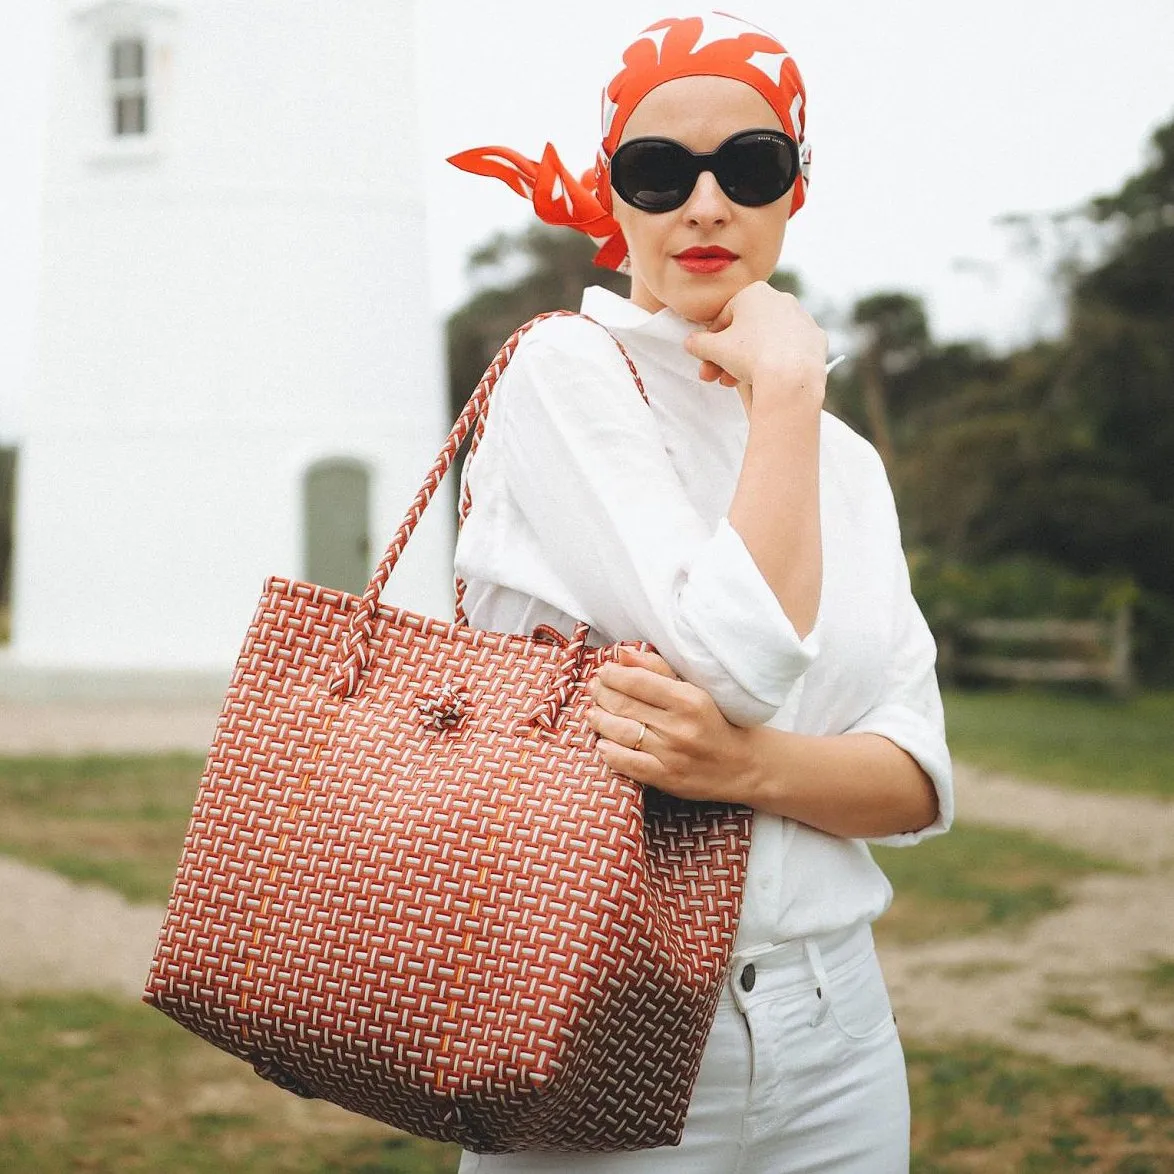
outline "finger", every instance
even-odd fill
[[[720,382],[723,386],[730,387],[736,387],[740,381],[734,376],[724,372],[720,377]]]
[[[705,381],[712,382],[714,371],[719,375],[731,373],[730,365],[739,361],[740,350],[738,342],[725,333],[714,334],[696,333],[686,338],[686,348],[692,356],[701,361],[700,375]]]
[[[717,333],[727,328],[733,321],[732,299],[731,302],[727,302],[716,318],[709,323],[708,327],[709,333]]]
[[[617,773],[625,776],[640,784],[655,785],[655,780],[661,776],[661,764],[657,758],[643,750],[638,752],[611,740],[601,738],[596,741],[595,748],[607,766]]]
[[[631,666],[615,662],[608,662],[601,666],[595,678],[600,685],[657,708],[670,709],[679,707],[684,693],[694,688],[682,681],[668,677],[640,666]]]
[[[716,354],[720,351],[723,340],[716,339],[714,335],[704,331],[698,331],[687,336],[684,343],[685,348],[689,353],[703,362],[714,361]]]
[[[637,667],[642,667],[671,679],[680,680],[679,676],[662,656],[654,652],[621,646],[619,652],[622,663]]]
[[[637,742],[640,743],[640,752],[648,752],[653,733],[648,723],[630,718],[617,716],[596,705],[588,712],[588,722],[600,737],[633,750],[637,750]]]
[[[615,716],[635,722],[653,723],[662,724],[666,721],[667,711],[638,700],[624,693],[610,689],[606,686],[600,685],[595,692],[593,699],[595,705]]]

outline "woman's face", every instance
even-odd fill
[[[690,321],[710,323],[734,294],[753,282],[769,278],[780,256],[792,200],[792,191],[765,207],[749,207],[736,204],[724,193],[711,172],[703,172],[684,206],[666,213],[648,213],[626,204],[612,188],[612,214],[623,231],[629,250],[632,282],[631,301],[653,313],[667,306]],[[765,98],[747,84],[728,78],[703,76],[674,79],[653,89],[637,106],[625,126],[620,142],[647,135],[673,139],[698,152],[711,152],[735,132],[756,128],[782,129],[781,122]],[[690,272],[676,257],[695,246],[720,246],[736,255],[736,259],[714,274]]]

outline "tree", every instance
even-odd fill
[[[1174,597],[1174,350],[1174,123],[1173,119],[1153,133],[1148,164],[1115,194],[1095,199],[1085,215],[1110,229],[1110,242],[1102,258],[1077,278],[1072,293],[1065,361],[1060,390],[1081,426],[1065,470],[1068,508],[1050,537],[1076,565],[1107,562],[1129,568],[1142,585]],[[1084,500],[1102,498],[1103,509],[1081,508]]]
[[[11,584],[14,543],[16,476],[17,448],[0,446],[0,643],[4,640],[7,627],[6,617],[11,598]]]
[[[919,298],[900,292],[874,294],[858,301],[853,308],[852,323],[858,329],[862,342],[857,362],[864,411],[873,441],[887,467],[896,475],[897,463],[890,398],[889,379],[918,365],[924,358],[929,345],[929,327],[923,304]]]
[[[519,326],[540,313],[557,309],[578,310],[585,287],[600,284],[616,292],[627,293],[628,277],[592,264],[597,248],[582,234],[535,224],[519,233],[499,233],[470,256],[467,272],[481,287],[447,319],[447,337],[450,401],[454,416],[460,411],[503,342]]]

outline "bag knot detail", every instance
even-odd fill
[[[423,717],[434,726],[441,729],[453,728],[466,714],[467,696],[450,682],[446,682],[428,692],[422,691],[417,700],[417,707]]]

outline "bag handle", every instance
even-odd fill
[[[561,310],[541,314],[519,327],[506,341],[488,367],[455,423],[395,534],[372,575],[340,646],[340,657],[328,682],[329,693],[346,698],[354,694],[370,661],[370,644],[382,592],[419,521],[465,440],[473,433],[469,456],[473,455],[482,438],[490,399],[498,380],[512,358],[522,337],[541,321],[557,317],[582,317],[605,330],[602,325],[585,315]],[[587,624],[578,624],[566,651],[573,653],[576,664],[586,641]],[[621,343],[607,332],[620,351],[645,402],[648,398],[634,363]],[[464,583],[458,579],[456,586],[456,623],[467,624],[463,609]],[[462,525],[471,505],[471,495],[466,479],[458,516]],[[568,668],[573,671],[574,665],[563,665],[558,674],[559,696],[566,691]],[[549,703],[554,705],[549,721],[561,706],[552,696]]]

